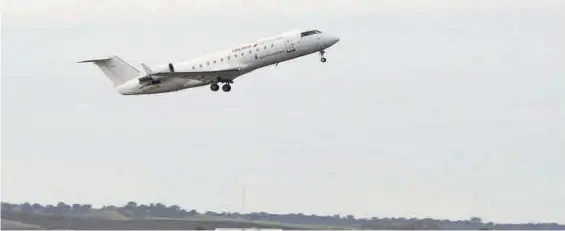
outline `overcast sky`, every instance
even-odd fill
[[[565,51],[565,1],[373,1],[284,1],[94,0],[7,0],[3,1],[2,28],[2,201],[19,202],[116,204],[161,202],[204,211],[264,211],[278,213],[352,214],[363,217],[420,217],[467,219],[473,215],[497,222],[565,222]],[[105,76],[92,64],[76,64],[79,60],[115,54],[137,67],[142,62],[153,65],[183,60],[289,30],[309,27],[338,35],[342,40],[327,51],[328,63],[321,64],[316,54],[256,71],[235,81],[231,93],[211,92],[207,86],[169,94],[145,96],[119,96]],[[247,194],[243,208],[241,191],[245,186]]]

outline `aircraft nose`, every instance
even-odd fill
[[[335,44],[340,41],[340,38],[337,36],[333,35],[329,35],[328,38],[328,40],[329,44],[327,45],[331,46]]]
[[[333,38],[333,42],[334,44],[340,41],[340,38],[338,36],[334,36]]]

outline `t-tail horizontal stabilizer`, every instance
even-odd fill
[[[82,63],[95,62],[99,62],[108,61],[112,58],[102,58],[98,59],[95,59],[85,60],[77,62],[78,63]]]
[[[119,57],[114,55],[109,57],[96,59],[92,59],[80,61],[77,63],[92,63],[96,65],[113,83],[116,86],[120,85],[130,80],[139,77],[140,73],[137,69],[130,65]]]

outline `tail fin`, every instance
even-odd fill
[[[117,56],[112,56],[108,58],[85,60],[77,63],[82,63],[91,62],[98,66],[107,77],[112,81],[115,86],[120,85],[127,81],[140,76],[140,72],[132,66]]]

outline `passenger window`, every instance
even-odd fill
[[[274,47],[274,44],[271,44],[271,48]]]
[[[225,59],[221,58],[221,62],[223,62],[223,60]]]
[[[207,63],[208,67],[210,64],[209,60]]]
[[[268,49],[267,48],[267,46],[264,46],[264,50]]]
[[[244,56],[244,52],[242,52],[241,54],[242,58]]]
[[[228,56],[227,59],[230,60],[230,56]]]
[[[199,66],[201,69],[203,65],[201,64]]]
[[[195,68],[193,65],[192,67],[193,71]]]
[[[252,50],[249,50],[249,54],[252,54]]]
[[[214,60],[213,63],[216,64],[216,60]]]

